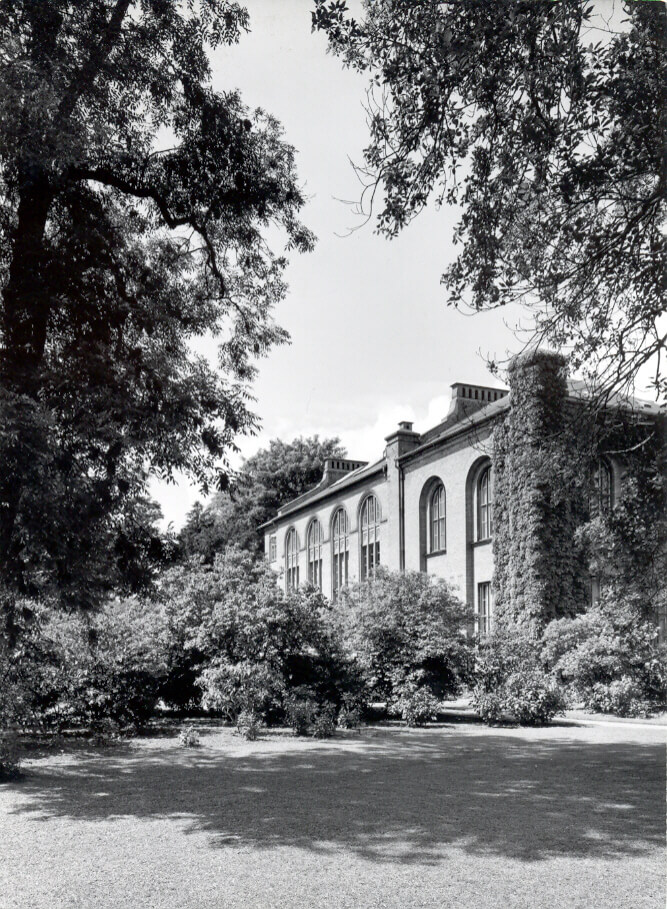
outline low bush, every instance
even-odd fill
[[[16,779],[21,776],[21,766],[20,753],[16,736],[8,734],[3,735],[5,736],[0,736],[0,782]]]
[[[414,727],[421,726],[436,719],[440,703],[427,686],[410,688],[406,686],[393,703],[393,708],[397,711],[408,726]]]
[[[488,724],[494,724],[502,722],[505,715],[504,702],[502,695],[498,690],[488,690],[484,684],[477,684],[472,691],[471,704],[473,708],[482,721]]]
[[[285,699],[285,713],[288,724],[296,736],[304,736],[309,734],[318,711],[318,705],[312,690],[304,687],[298,687],[289,692]]]
[[[599,682],[593,685],[591,690],[587,694],[584,706],[593,712],[610,713],[623,717],[644,717],[650,715],[652,711],[652,704],[645,696],[645,692],[643,688],[636,680],[626,677],[607,683]]]
[[[314,690],[306,686],[300,686],[288,692],[285,698],[285,713],[287,722],[296,736],[312,736],[320,738],[329,738],[335,734],[336,726],[336,707],[333,703],[325,701],[318,701]]]
[[[522,725],[537,725],[549,723],[555,716],[564,714],[565,702],[563,693],[555,680],[541,669],[527,669],[511,673],[504,682],[501,692],[505,710]]]
[[[251,709],[245,709],[240,711],[236,721],[237,730],[247,741],[254,741],[258,739],[262,728],[264,724],[260,715],[255,711]]]
[[[337,718],[337,724],[340,728],[347,729],[357,729],[361,726],[363,713],[361,708],[353,705],[344,703],[339,710]]]
[[[581,701],[587,709],[630,715],[629,711],[647,712],[665,707],[667,703],[667,649],[657,641],[657,630],[651,621],[642,617],[642,607],[628,595],[622,595],[612,587],[604,591],[598,604],[579,616],[552,621],[544,632],[542,656],[544,663],[569,691],[571,701]]]
[[[477,681],[472,693],[472,706],[483,721],[489,723],[496,723],[505,718],[512,719],[523,725],[534,725],[548,723],[556,716],[563,713],[566,705],[564,694],[556,679],[542,668],[540,657],[540,642],[529,637],[517,629],[496,631],[480,648],[476,669]]]
[[[264,719],[281,706],[284,686],[281,676],[266,664],[247,661],[233,663],[225,659],[220,659],[202,672],[199,682],[203,692],[202,705],[205,709],[221,713],[228,722],[236,723],[241,713],[253,713],[260,719]]]
[[[317,738],[330,738],[335,735],[336,727],[336,710],[333,704],[325,704],[319,706],[314,718],[311,731],[313,736]]]
[[[182,730],[179,736],[179,741],[182,746],[188,748],[192,748],[199,747],[201,743],[195,728],[193,725],[189,725],[184,729]]]

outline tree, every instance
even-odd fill
[[[91,607],[117,582],[117,567],[108,557],[127,506],[144,489],[148,470],[166,478],[183,469],[206,488],[214,478],[224,485],[226,455],[236,435],[255,426],[246,388],[254,373],[253,360],[287,336],[272,320],[272,308],[285,292],[282,274],[286,259],[270,251],[263,233],[271,225],[282,229],[288,249],[310,250],[314,238],[296,218],[304,200],[296,181],[293,149],[283,141],[278,122],[262,111],[248,112],[237,93],[212,91],[207,50],[236,42],[249,23],[246,9],[231,0],[181,3],[176,0],[17,0],[0,8],[0,431],[0,575],[8,611],[16,595],[56,592],[69,605]],[[206,334],[220,338],[220,367],[217,371],[193,351],[192,341]]]
[[[280,507],[317,485],[321,481],[326,459],[346,457],[338,438],[320,440],[318,436],[306,438],[300,437],[289,443],[271,439],[268,449],[262,449],[246,460],[228,490],[217,494],[206,509],[197,502],[189,514],[180,538],[185,554],[198,553],[210,562],[215,554],[231,543],[255,554],[263,552],[263,536],[258,530],[259,526],[272,517]]]
[[[368,581],[346,590],[336,606],[346,651],[355,655],[370,689],[376,700],[383,700],[405,714],[410,701],[423,689],[439,699],[459,693],[462,686],[470,680],[472,668],[472,640],[467,639],[466,630],[472,619],[470,608],[458,600],[445,580],[421,572],[392,572],[380,567]]]
[[[598,41],[606,26],[599,7],[579,0],[544,3],[497,0],[473,3],[432,0],[367,0],[360,22],[348,16],[345,0],[315,0],[313,27],[327,32],[331,48],[349,65],[369,74],[369,141],[361,173],[374,200],[379,187],[384,193],[378,218],[379,231],[393,237],[431,200],[460,208],[461,216],[453,238],[462,251],[442,276],[451,304],[484,311],[519,301],[527,305],[534,317],[534,341],[544,342],[570,355],[571,367],[584,371],[603,396],[631,389],[641,366],[651,362],[657,395],[667,390],[661,359],[666,339],[658,319],[664,312],[665,238],[660,229],[665,215],[666,61],[664,50],[666,16],[664,3],[624,2],[626,21]]]
[[[276,576],[266,561],[253,558],[252,554],[230,546],[215,557],[212,566],[196,560],[185,566],[175,566],[161,578],[159,601],[163,602],[169,633],[169,680],[162,693],[170,703],[189,704],[204,692],[206,704],[235,718],[240,709],[279,704],[283,692],[305,686],[312,688],[320,699],[339,703],[345,694],[359,686],[350,659],[343,654],[331,617],[331,606],[317,589],[307,586],[285,593],[276,583]],[[243,704],[243,695],[251,693],[256,702]]]

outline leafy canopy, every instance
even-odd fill
[[[278,440],[271,440],[267,449],[262,449],[245,461],[228,490],[217,494],[206,508],[197,503],[193,508],[181,533],[181,543],[185,554],[199,554],[211,562],[215,553],[232,544],[259,555],[263,550],[263,536],[258,530],[261,524],[273,517],[279,508],[317,485],[321,481],[326,458],[345,458],[345,452],[337,438],[319,440],[318,436],[305,438],[300,437],[288,443]]]
[[[118,577],[106,558],[128,502],[142,491],[148,470],[167,478],[182,469],[206,487],[214,478],[224,482],[225,455],[237,434],[254,428],[247,387],[254,374],[254,359],[287,337],[272,319],[273,306],[283,297],[285,258],[267,247],[266,230],[280,228],[288,249],[310,250],[314,238],[297,219],[303,198],[296,179],[293,149],[284,142],[278,122],[261,110],[249,111],[236,93],[212,91],[208,51],[238,41],[249,22],[245,8],[230,0],[88,0],[20,0],[0,5],[0,327],[0,571],[6,588],[33,595],[55,590],[71,605],[93,605]],[[192,343],[206,334],[220,340],[218,370],[196,353]]]
[[[458,207],[461,214],[453,239],[461,246],[458,257],[442,276],[451,304],[483,311],[519,301],[528,305],[534,318],[534,338],[569,353],[572,364],[596,382],[601,394],[629,389],[645,362],[654,367],[656,392],[667,391],[660,359],[666,341],[658,319],[664,312],[665,239],[661,229],[665,213],[666,60],[664,49],[666,16],[664,3],[624,2],[625,19],[615,32],[604,19],[605,5],[571,0],[547,3],[498,0],[471,3],[434,0],[365,0],[362,19],[350,18],[345,0],[316,0],[312,27],[327,32],[331,49],[349,65],[369,74],[368,102],[370,138],[361,170],[372,198],[381,197],[377,228],[392,237],[430,202]]]

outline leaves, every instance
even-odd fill
[[[248,391],[257,359],[288,336],[273,320],[273,309],[285,294],[284,256],[269,249],[264,234],[277,226],[288,249],[310,250],[314,237],[297,218],[304,200],[296,179],[293,149],[284,140],[278,122],[265,112],[248,110],[236,92],[215,93],[210,86],[209,50],[236,41],[248,27],[247,10],[230,0],[178,3],[173,0],[93,0],[85,4],[56,0],[19,0],[0,9],[0,368],[0,425],[7,428],[0,440],[0,564],[5,584],[25,593],[37,593],[48,578],[53,590],[70,587],[70,606],[98,603],[111,579],[103,564],[115,527],[143,489],[151,472],[167,479],[184,470],[205,489],[227,472],[226,458],[238,434],[256,429]],[[218,369],[194,353],[194,342],[207,335],[221,344]]]
[[[366,3],[361,23],[350,18],[344,3],[316,0],[312,27],[327,32],[331,48],[347,64],[367,73],[370,141],[360,173],[367,186],[363,199],[383,199],[377,217],[378,231],[393,237],[430,202],[458,206],[462,214],[453,236],[461,251],[442,277],[450,304],[478,311],[523,302],[533,315],[535,339],[569,354],[570,364],[593,380],[601,396],[631,390],[639,370],[650,361],[657,395],[667,390],[660,360],[666,342],[658,321],[664,309],[665,238],[661,230],[665,212],[664,146],[666,129],[664,33],[666,17],[664,4],[625,2],[625,22],[602,41],[590,42],[595,7],[573,0],[550,3],[517,3],[513,0],[476,3],[442,3],[435,0],[380,0]]]

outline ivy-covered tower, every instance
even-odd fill
[[[576,543],[576,529],[582,520],[582,481],[588,467],[577,461],[571,422],[568,417],[565,361],[559,354],[532,352],[515,358],[509,369],[510,406],[503,420],[494,430],[495,509],[494,560],[495,613],[499,624],[521,625],[536,633],[552,618],[575,613],[581,609],[587,597],[586,570]]]

